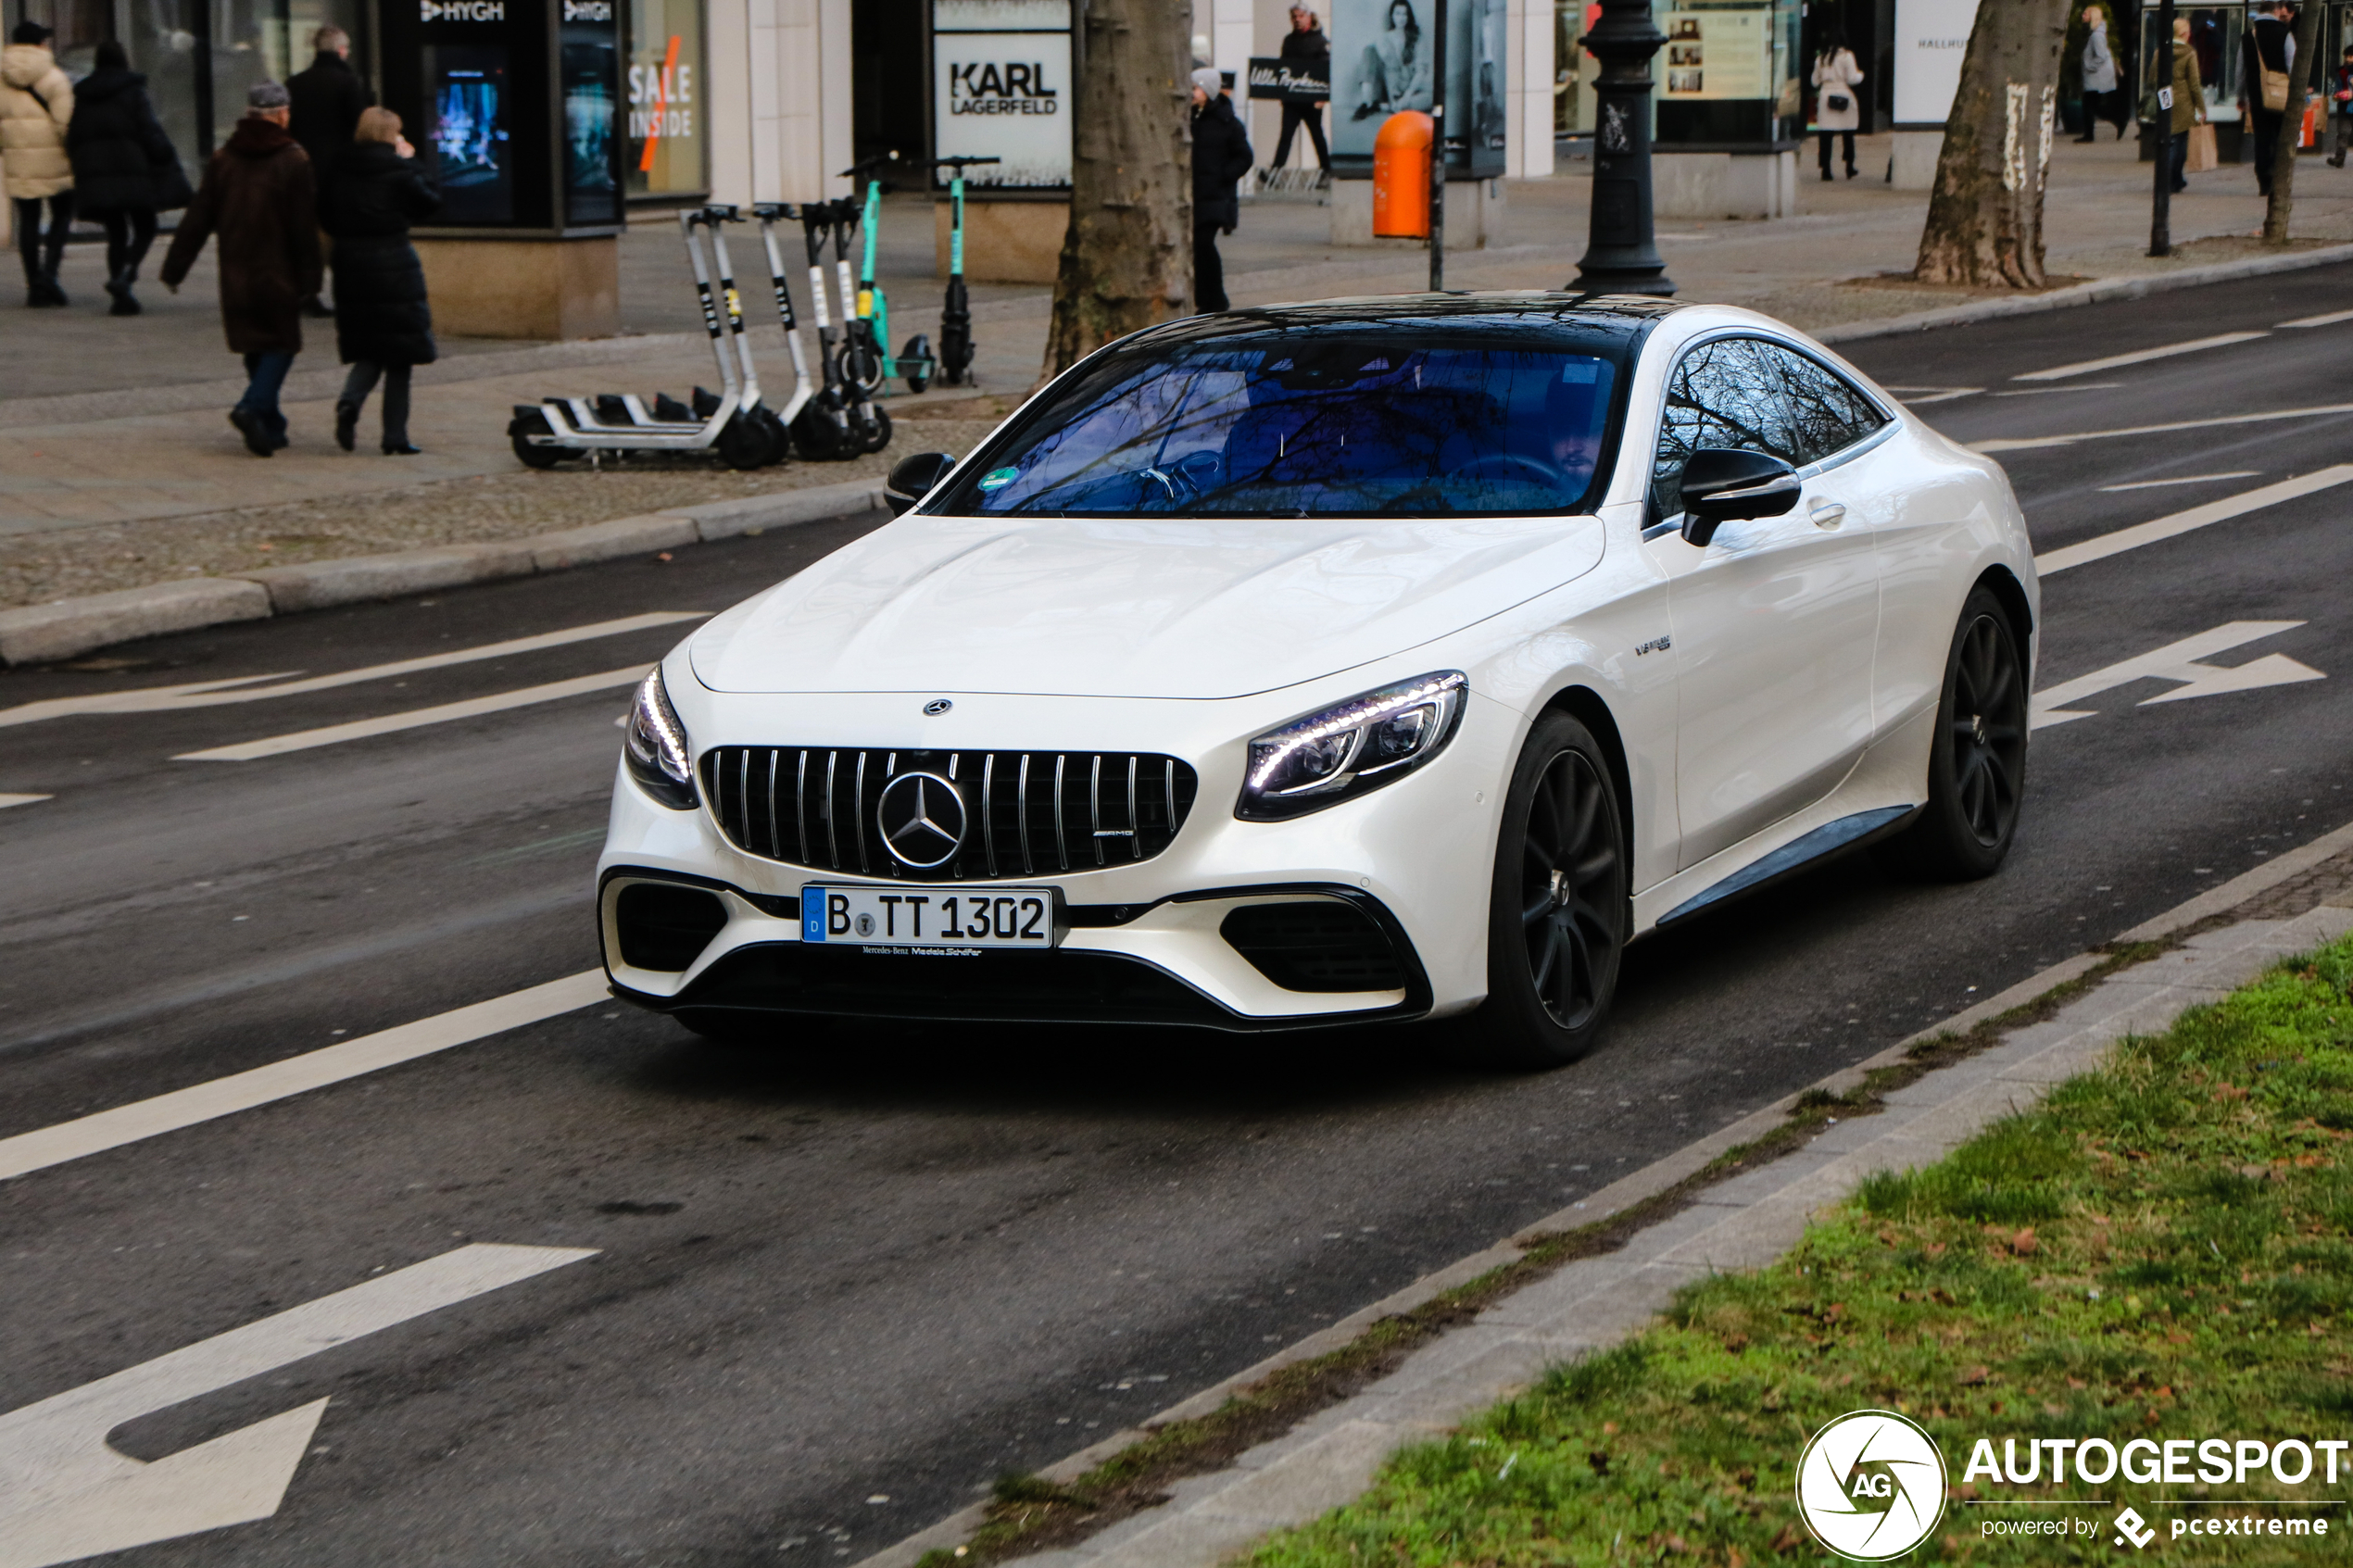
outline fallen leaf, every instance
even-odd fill
[[[2038,1244],[2033,1229],[2028,1226],[2020,1230],[2010,1238],[2009,1247],[2013,1254],[2022,1256],[2031,1255],[2037,1251]]]
[[[1987,1382],[1990,1375],[1990,1367],[1980,1365],[1962,1374],[1957,1380],[1957,1384],[1964,1386],[1981,1386]]]
[[[667,563],[674,558],[670,551],[658,552],[656,558],[660,561]]]
[[[1785,1553],[1798,1547],[1806,1537],[1795,1522],[1785,1524],[1770,1543],[1769,1549],[1777,1553]]]

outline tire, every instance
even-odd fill
[[[1465,1047],[1480,1061],[1518,1070],[1543,1070],[1571,1063],[1590,1051],[1608,1014],[1631,921],[1624,816],[1607,756],[1584,725],[1567,714],[1552,713],[1540,720],[1524,747],[1506,795],[1491,891],[1487,999],[1463,1027]]]
[[[721,432],[715,444],[719,456],[730,468],[738,470],[755,470],[771,461],[771,435],[768,426],[752,411],[741,411],[731,417]]]
[[[878,453],[887,446],[894,433],[891,418],[887,411],[880,407],[869,405],[867,412],[871,420],[871,428],[865,435],[862,450],[866,453]]]
[[[1981,586],[1966,601],[1948,652],[1930,758],[1927,802],[1913,824],[1875,852],[1885,868],[1914,879],[1952,882],[1982,879],[1999,868],[2014,838],[2024,793],[2029,703],[2024,669],[2011,623],[1996,596]]]
[[[919,395],[927,390],[932,373],[936,369],[927,334],[918,333],[908,339],[898,360],[902,370],[912,364],[918,368],[904,377],[911,392]]]
[[[842,429],[827,412],[812,406],[806,408],[792,422],[790,430],[793,442],[803,459],[820,462],[836,460],[853,455]]]
[[[779,415],[763,405],[756,408],[756,415],[767,438],[766,456],[761,467],[780,465],[789,460],[791,451],[790,434]]]
[[[518,460],[532,470],[548,470],[568,458],[580,456],[576,449],[532,444],[527,438],[532,435],[548,435],[554,433],[543,411],[534,409],[519,412],[510,420],[509,430],[512,449]]]

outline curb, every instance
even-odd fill
[[[2173,291],[2353,260],[2353,245],[2339,245],[2282,255],[2185,268],[2173,272],[2114,277],[2022,298],[1984,300],[1873,321],[1825,328],[1808,334],[1825,345],[2145,296]]]
[[[508,541],[434,547],[258,570],[231,577],[189,579],[0,611],[0,665],[14,666],[70,659],[113,644],[220,624],[547,572],[782,527],[855,517],[885,507],[880,482],[859,480],[685,507]]]
[[[1469,1358],[1450,1348],[1486,1330],[1525,1298],[1558,1288],[1556,1273],[1493,1304],[1473,1324],[1441,1335],[1368,1392],[1307,1418],[1290,1432],[1241,1457],[1233,1469],[1178,1482],[1174,1502],[1135,1516],[1076,1546],[1012,1561],[1066,1568],[1101,1559],[1106,1568],[1207,1568],[1271,1529],[1315,1516],[1356,1495],[1396,1445],[1422,1433],[1389,1431],[1384,1441],[1367,1443],[1366,1422],[1348,1413],[1369,1395],[1417,1377],[1428,1358],[1474,1362],[1502,1348],[1484,1341]],[[1384,1317],[1409,1311],[1448,1290],[1519,1258],[1532,1238],[1604,1221],[1675,1185],[1728,1150],[1776,1130],[1808,1093],[1843,1094],[1862,1085],[1869,1072],[1903,1063],[1914,1047],[1944,1035],[1959,1035],[2079,978],[2107,960],[2098,951],[2072,956],[1862,1060],[1793,1092],[1472,1254],[1467,1255],[1200,1391],[1036,1473],[1046,1480],[1067,1485],[1148,1435],[1145,1428],[1213,1412],[1233,1395],[1285,1366],[1337,1349]],[[2353,847],[2351,822],[2248,871],[2119,935],[2120,944],[2160,940],[2245,904]],[[1240,1537],[1218,1529],[1171,1534],[1166,1555],[1123,1552],[1120,1546],[1157,1526],[1181,1524],[1184,1512],[1221,1490],[1214,1483],[1265,1477],[1279,1460],[1290,1473],[1279,1492],[1321,1500],[1299,1518],[1256,1518]],[[1928,1097],[1943,1085],[1968,1098],[1986,1086],[1988,1059],[2035,1032],[2053,1032],[2031,1053],[2038,1058],[2078,1039],[2083,1030],[2055,1029],[2057,1020],[2020,1030],[2001,1046],[1926,1075],[1902,1092],[1906,1110],[1935,1109]],[[853,1564],[850,1568],[911,1568],[928,1549],[954,1549],[987,1520],[987,1500],[968,1506]],[[1786,1186],[1816,1189],[1821,1171],[1813,1151],[1848,1127],[1869,1130],[1876,1117],[1839,1123],[1806,1148],[1723,1185],[1747,1192],[1735,1220],[1777,1191],[1766,1185],[1768,1173],[1796,1161]],[[1670,1249],[1681,1244],[1689,1210],[1636,1236],[1619,1251],[1567,1266],[1601,1273],[1616,1286],[1644,1241],[1667,1233]],[[2129,1017],[2136,1033],[2156,1027],[2145,1012],[2152,992],[2206,988],[2197,978],[2156,985],[2134,967],[2112,975],[2092,997],[2118,985],[2140,993]],[[1439,1421],[1424,1411],[1415,1424],[1439,1430],[1537,1370],[1519,1366],[1504,1384],[1466,1399],[1457,1416]],[[1597,1348],[1648,1321],[1648,1308],[1600,1340],[1588,1334],[1575,1348]],[[1342,1485],[1299,1474],[1318,1461],[1306,1451],[1321,1446],[1324,1468],[1339,1472]],[[1792,1233],[1763,1256],[1730,1266],[1759,1267],[1796,1238]],[[1798,1211],[1799,1231],[1806,1213],[1843,1195],[1825,1192]],[[1692,1208],[1726,1208],[1720,1191],[1697,1197]],[[2006,1101],[1990,1109],[1980,1123],[2011,1109]],[[1573,1348],[1555,1335],[1552,1359]],[[2297,922],[2245,922],[2278,929]],[[1994,1070],[2006,1082],[2020,1063]],[[2102,1022],[2128,1015],[2109,1007]],[[1952,1134],[1957,1143],[1975,1126]],[[2273,944],[2254,944],[2276,957]]]

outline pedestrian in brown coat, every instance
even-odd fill
[[[243,356],[250,382],[229,418],[256,456],[266,457],[289,444],[278,395],[296,356],[302,349],[301,301],[317,295],[323,281],[313,172],[308,158],[288,132],[289,97],[284,85],[266,81],[249,89],[247,112],[221,150],[214,155],[194,202],[184,213],[160,275],[174,293],[214,231],[220,232],[220,301],[228,347]]]

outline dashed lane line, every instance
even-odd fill
[[[605,974],[600,970],[585,972],[244,1072],[0,1140],[0,1180],[6,1180],[238,1112],[403,1063],[597,1003],[610,995]]]
[[[0,809],[28,805],[53,798],[49,794],[0,794]]]
[[[2309,329],[2335,324],[2353,320],[2353,309],[2334,311],[2277,323],[2276,330],[2288,329]]]
[[[2338,465],[2215,501],[2037,556],[2034,561],[2038,576],[2044,577],[2195,531],[2248,513],[2353,481],[2353,465]]]
[[[2022,382],[2049,382],[2120,368],[2268,337],[2268,331],[2240,331],[2214,335],[2020,374],[2010,379]]]
[[[638,663],[623,669],[413,710],[182,754],[175,760],[252,760],[592,694],[634,686],[644,679],[649,664]]]
[[[76,715],[188,709],[244,703],[327,690],[359,683],[394,678],[478,661],[515,656],[707,618],[708,612],[651,612],[298,680],[286,674],[269,674],[40,700],[0,709],[0,728]]]
[[[1969,449],[1987,456],[2004,452],[2066,446],[2086,441],[2176,433],[2249,423],[2353,414],[2353,403],[2214,416],[2140,426],[2061,434],[2011,438],[1991,438],[1964,443]]]
[[[2146,489],[2209,483],[2257,476],[2259,470],[2232,470],[2232,471],[2133,482],[2098,486],[2100,493],[2121,493]]]

